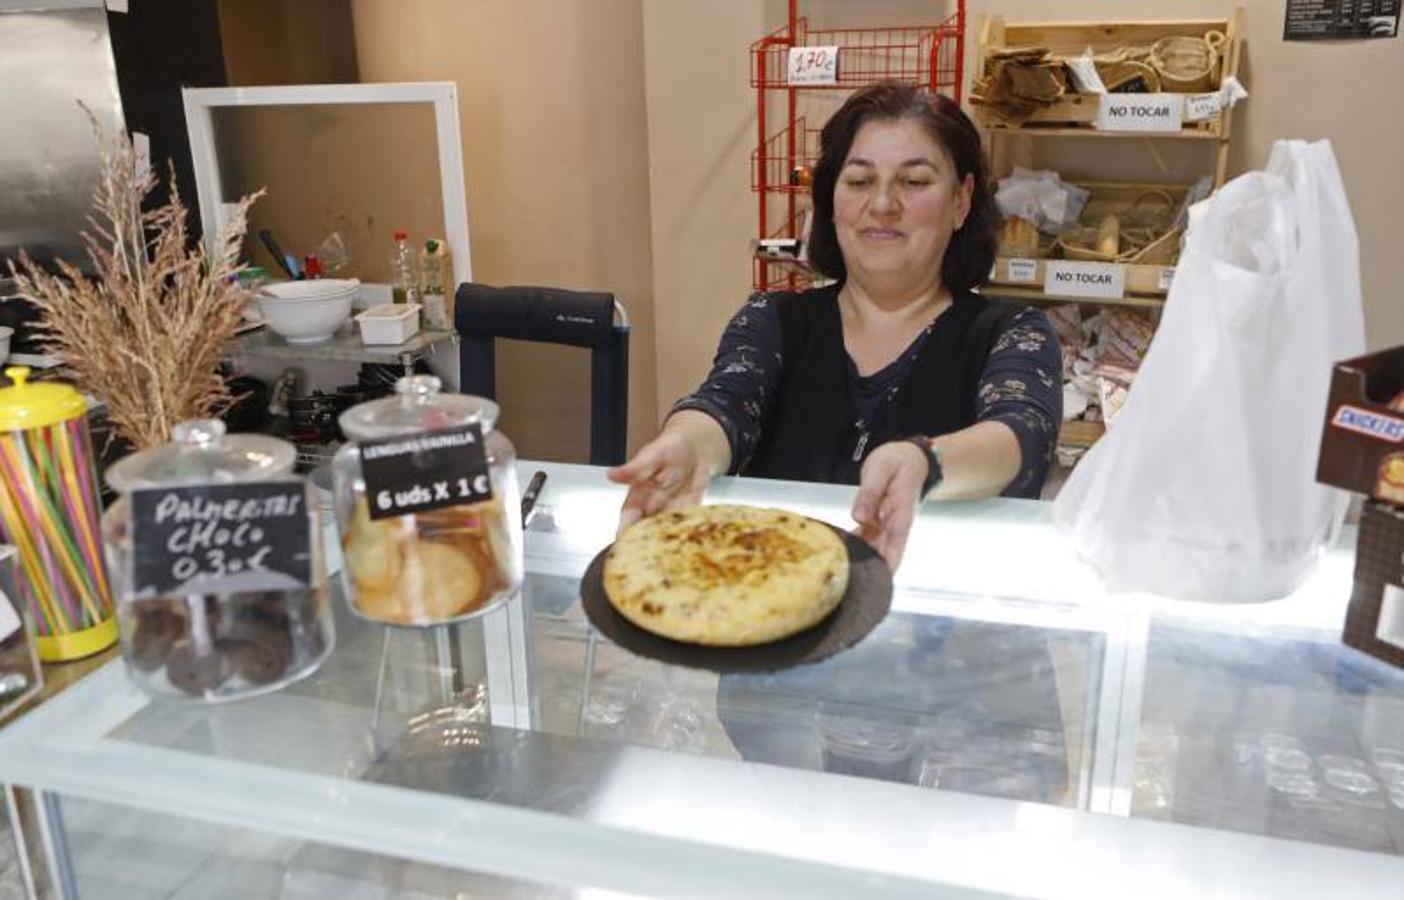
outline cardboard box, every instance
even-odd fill
[[[1397,666],[1404,666],[1404,510],[1385,503],[1367,501],[1362,511],[1355,563],[1354,589],[1347,612],[1343,638],[1346,644]]]
[[[1404,387],[1404,345],[1337,363],[1333,371],[1318,463],[1316,480],[1391,503],[1404,505],[1404,410],[1391,409],[1389,403]]]

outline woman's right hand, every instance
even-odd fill
[[[625,528],[642,518],[666,510],[699,504],[713,475],[726,470],[729,463],[730,449],[720,425],[708,415],[694,410],[683,410],[670,417],[662,432],[626,463],[608,470],[606,475],[612,482],[627,485],[629,489],[622,507],[619,529]]]

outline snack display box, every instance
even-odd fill
[[[1354,587],[1343,632],[1343,642],[1395,665],[1404,666],[1404,524],[1404,404],[1398,399],[1404,389],[1404,345],[1343,361],[1334,366],[1323,429],[1316,480],[1370,497],[1362,509],[1355,567]]]
[[[1404,504],[1404,406],[1395,402],[1404,387],[1404,345],[1339,362],[1333,371],[1322,437],[1317,474],[1318,481],[1391,503]]]

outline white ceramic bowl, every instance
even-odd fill
[[[8,326],[0,326],[0,362],[4,362],[9,356],[11,341],[14,329]]]
[[[314,279],[267,284],[261,287],[255,297],[260,312],[270,328],[290,343],[307,344],[328,340],[349,319],[353,303],[359,291],[359,281],[342,279]]]

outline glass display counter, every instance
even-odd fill
[[[108,665],[0,732],[0,777],[47,812],[25,838],[44,847],[59,886],[75,896],[351,896],[521,896],[775,897],[1118,896],[1158,892],[1174,896],[1398,897],[1404,862],[1404,674],[1338,643],[1351,577],[1350,532],[1295,595],[1269,605],[1224,607],[1106,594],[1053,527],[1047,504],[1007,500],[927,506],[918,517],[886,621],[857,647],[814,665],[770,674],[722,676],[636,657],[600,637],[580,611],[579,580],[591,558],[612,539],[621,493],[596,468],[522,462],[520,477],[549,473],[525,541],[528,578],[520,601],[453,635],[383,628],[352,617],[338,600],[337,648],[316,676],[271,696],[213,707],[152,702]],[[853,489],[746,479],[718,479],[709,499],[783,506],[844,525]],[[129,833],[160,855],[171,876],[159,878],[112,835]]]

